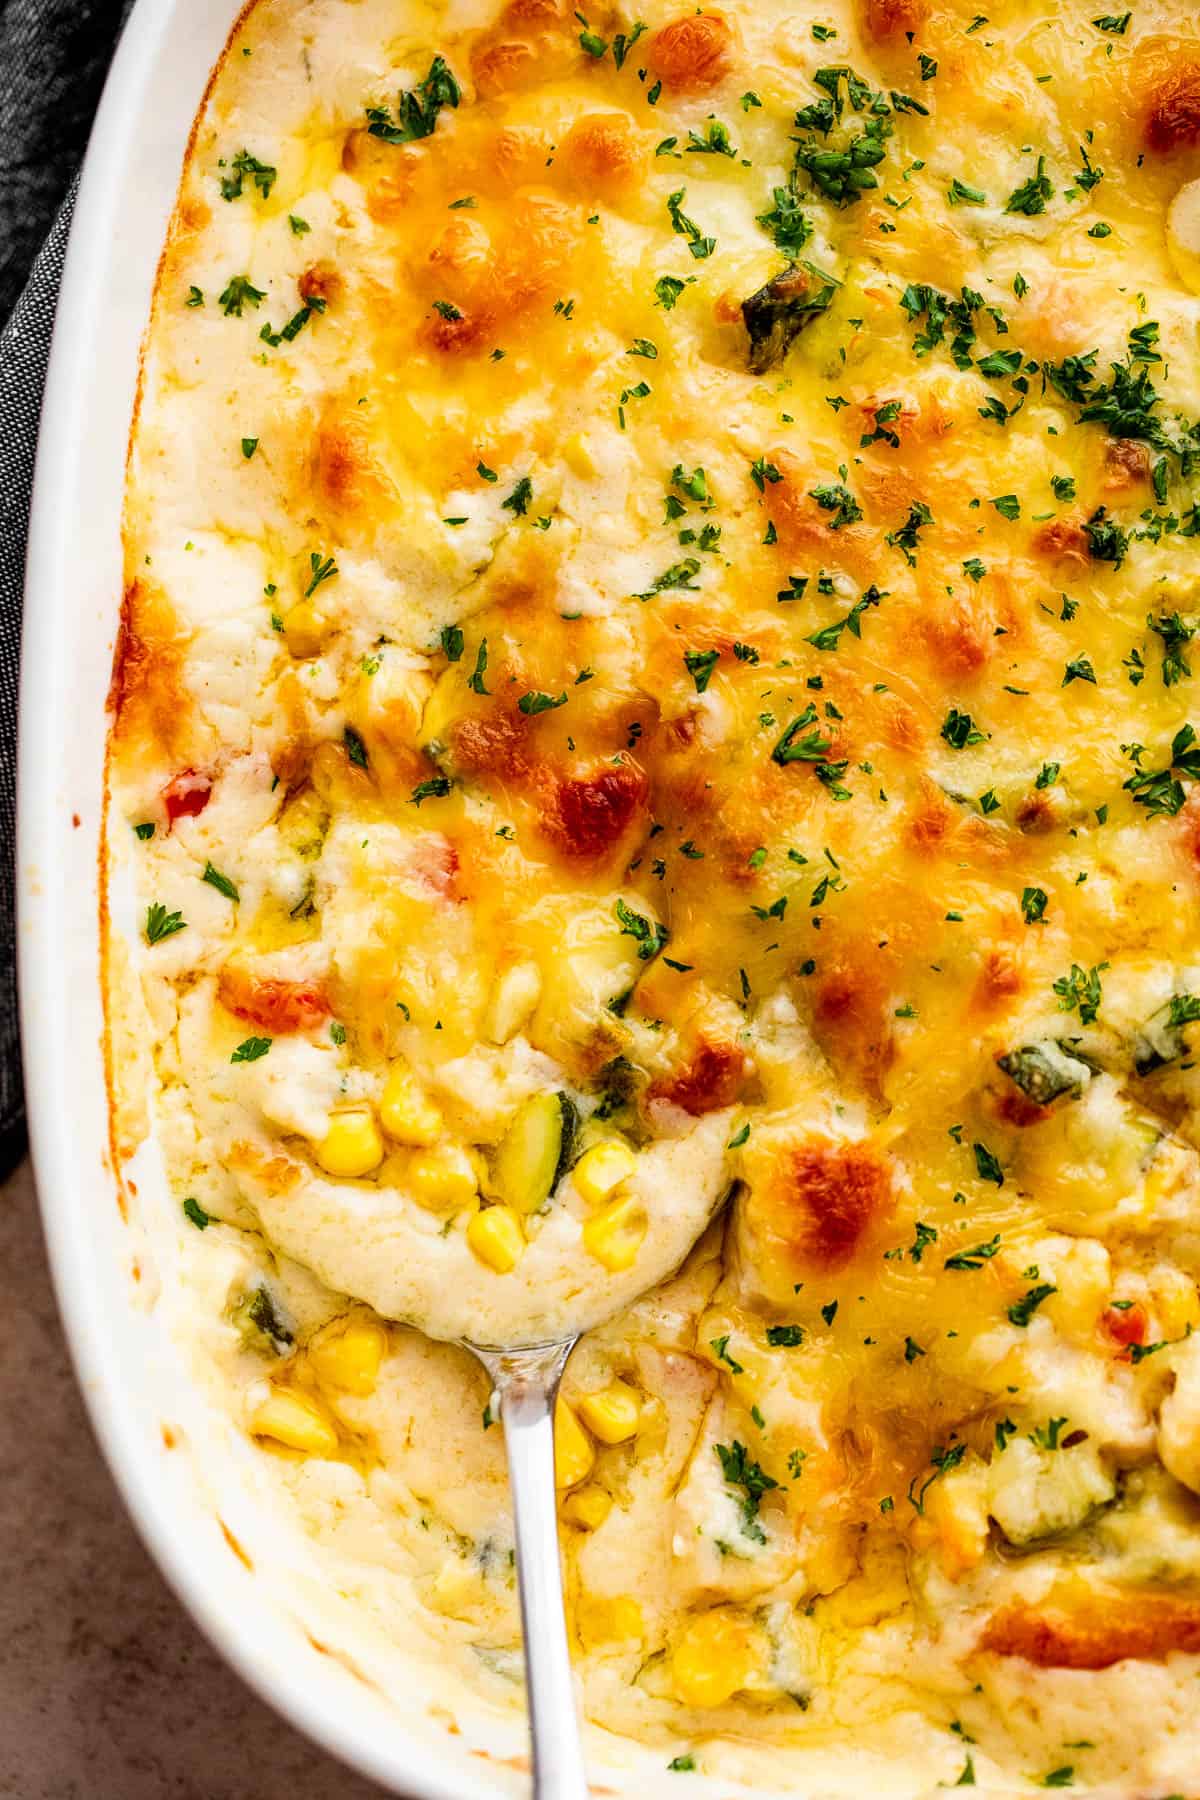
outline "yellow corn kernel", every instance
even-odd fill
[[[338,1441],[336,1432],[324,1409],[316,1399],[289,1388],[277,1387],[253,1409],[249,1423],[251,1432],[257,1436],[266,1437],[304,1454],[328,1458],[336,1452]]]
[[[594,1145],[583,1154],[572,1170],[572,1178],[577,1189],[584,1199],[592,1204],[598,1204],[616,1187],[631,1176],[636,1167],[636,1156],[628,1146],[616,1138],[604,1140]]]
[[[928,1517],[933,1528],[944,1571],[952,1581],[958,1581],[981,1562],[987,1550],[988,1540],[987,1498],[979,1482],[969,1478],[933,1487],[928,1503]]]
[[[589,1254],[611,1272],[622,1272],[633,1266],[648,1229],[648,1217],[644,1207],[634,1194],[619,1194],[584,1224],[582,1235],[584,1245]]]
[[[321,654],[328,634],[327,624],[309,601],[302,600],[290,609],[283,621],[283,634],[290,654],[300,661],[314,658]]]
[[[673,1653],[672,1676],[676,1695],[684,1705],[706,1709],[722,1704],[753,1681],[762,1661],[762,1638],[749,1621],[725,1609],[714,1609],[699,1615],[686,1626]]]
[[[1047,1303],[1047,1314],[1063,1334],[1082,1344],[1090,1344],[1094,1333],[1096,1318],[1103,1308],[1112,1286],[1111,1260],[1106,1247],[1092,1240],[1081,1238],[1073,1242],[1069,1250],[1055,1266],[1053,1277],[1059,1290]]]
[[[559,1397],[556,1405],[554,1426],[556,1486],[561,1489],[573,1487],[584,1481],[591,1471],[595,1458],[594,1448],[571,1405]]]
[[[374,1393],[381,1364],[387,1345],[387,1331],[380,1321],[356,1315],[342,1325],[336,1324],[309,1344],[307,1353],[309,1361],[321,1383],[361,1398]]]
[[[525,1249],[525,1241],[518,1214],[508,1206],[496,1205],[475,1213],[468,1222],[466,1234],[468,1244],[480,1261],[499,1273],[508,1273],[514,1269]]]
[[[1185,284],[1195,292],[1200,293],[1200,180],[1193,180],[1178,190],[1169,209],[1167,223],[1167,242],[1172,261]]]
[[[380,1116],[384,1131],[397,1142],[419,1147],[427,1147],[435,1143],[442,1132],[444,1123],[440,1109],[424,1092],[408,1065],[399,1060],[392,1065],[385,1084],[380,1104]]]
[[[343,746],[328,739],[316,747],[311,760],[309,772],[314,791],[327,808],[335,811],[347,808],[375,791],[369,772],[353,764]]]
[[[598,473],[598,466],[587,442],[582,433],[575,433],[563,444],[563,456],[572,471],[583,480],[592,478]]]
[[[1190,1330],[1194,1330],[1200,1322],[1200,1305],[1195,1282],[1182,1271],[1169,1265],[1159,1265],[1149,1272],[1148,1282],[1159,1327],[1158,1334],[1168,1339],[1183,1337]]]
[[[599,1441],[607,1445],[615,1445],[626,1441],[637,1433],[641,1409],[639,1396],[625,1382],[615,1381],[608,1387],[584,1396],[578,1404],[578,1412],[584,1424]]]
[[[566,1521],[584,1530],[591,1531],[598,1529],[605,1521],[611,1511],[613,1502],[606,1490],[596,1484],[587,1484],[565,1495],[561,1505],[561,1514]]]
[[[602,1644],[637,1639],[644,1634],[644,1620],[641,1606],[628,1595],[611,1596],[588,1594],[579,1596],[575,1608],[575,1624],[582,1646],[587,1650]]]
[[[491,993],[485,1024],[486,1034],[494,1044],[504,1044],[519,1032],[528,1022],[540,999],[542,984],[541,971],[535,962],[526,961],[511,965],[497,979]]]
[[[365,1177],[377,1168],[384,1156],[384,1144],[372,1110],[364,1105],[334,1113],[331,1117],[327,1134],[315,1150],[316,1160],[327,1173],[335,1177],[349,1179]]]
[[[409,1160],[404,1180],[414,1199],[428,1210],[448,1213],[457,1211],[470,1203],[477,1193],[478,1178],[475,1166],[465,1149],[451,1142],[416,1152]]]

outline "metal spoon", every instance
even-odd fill
[[[500,1401],[513,1501],[516,1557],[522,1619],[528,1708],[532,1743],[534,1800],[587,1800],[589,1789],[584,1762],[567,1637],[557,1520],[553,1413],[565,1365],[582,1334],[609,1316],[603,1311],[581,1320],[578,1330],[566,1338],[526,1347],[492,1347],[462,1340],[487,1370]],[[678,1244],[677,1269],[734,1190],[725,1185],[687,1240]],[[664,1276],[660,1270],[651,1285],[657,1286]]]
[[[530,1348],[492,1349],[471,1343],[466,1345],[482,1362],[499,1397],[513,1499],[517,1571],[520,1595],[528,1705],[533,1751],[533,1791],[535,1800],[587,1800],[589,1789],[585,1770],[567,1638],[557,1522],[554,1441],[554,1408],[566,1361],[578,1340],[578,1334],[564,1340]]]
[[[461,1244],[459,1274],[430,1285],[419,1254],[396,1257],[394,1213],[388,1205],[337,1212],[337,1187],[318,1183],[289,1192],[286,1203],[262,1187],[254,1196],[265,1231],[275,1245],[309,1267],[331,1290],[356,1296],[385,1318],[405,1321],[434,1340],[457,1343],[475,1355],[487,1370],[499,1399],[511,1479],[533,1755],[533,1800],[585,1800],[588,1793],[568,1650],[558,1543],[554,1467],[554,1406],[565,1365],[580,1336],[607,1321],[677,1272],[732,1190],[723,1169],[730,1114],[710,1113],[680,1141],[663,1141],[640,1153],[639,1190],[655,1218],[634,1264],[622,1270],[578,1273],[558,1267],[561,1241],[538,1266],[539,1237],[521,1265],[525,1281],[483,1296],[472,1254]],[[490,1316],[493,1342],[480,1342],[471,1332],[473,1320]]]

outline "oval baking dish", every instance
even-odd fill
[[[1200,597],[1200,31],[1185,0],[1077,19],[1074,0],[1009,0],[989,22],[961,0],[821,0],[821,14],[740,0],[596,0],[250,0],[139,0],[114,67],[80,190],[45,405],[28,568],[20,778],[22,993],[33,1145],[62,1312],[101,1441],[147,1543],[212,1641],[289,1719],[397,1793],[480,1800],[528,1791],[512,1525],[492,1384],[462,1345],[540,1340],[605,1313],[570,1360],[555,1429],[568,1626],[601,1791],[853,1794],[1067,1786],[1115,1800],[1184,1783],[1200,1636],[1200,1078],[1194,646]]]

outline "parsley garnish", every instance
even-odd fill
[[[443,775],[439,775],[426,779],[414,787],[410,796],[410,803],[419,807],[425,799],[445,797],[451,790],[452,784],[449,778]]]
[[[736,1440],[731,1445],[715,1444],[714,1448],[720,1462],[725,1481],[729,1486],[742,1488],[744,1493],[742,1530],[746,1536],[757,1542],[766,1544],[766,1537],[757,1518],[762,1494],[779,1487],[778,1482],[764,1471],[756,1461],[750,1460],[745,1446]]]
[[[705,651],[686,651],[683,658],[686,667],[693,679],[697,693],[702,694],[706,691],[712,674],[716,667],[720,657],[720,651],[716,649]]]
[[[201,879],[213,887],[226,898],[236,903],[240,898],[238,889],[232,880],[218,871],[211,862],[207,860]]]
[[[474,670],[468,681],[469,689],[483,697],[490,693],[483,680],[488,664],[487,638],[481,640],[478,650]]]
[[[1007,1316],[1012,1324],[1022,1328],[1027,1327],[1033,1315],[1044,1301],[1057,1291],[1056,1285],[1048,1283],[1041,1283],[1029,1289],[1023,1297],[1007,1309]]]
[[[556,709],[566,704],[568,696],[564,690],[556,697],[542,691],[531,691],[522,695],[518,702],[519,711],[526,716],[535,716],[547,711]]]
[[[231,163],[231,174],[221,178],[220,189],[222,197],[228,202],[239,198],[243,192],[245,176],[249,175],[263,198],[267,199],[277,178],[277,169],[260,161],[244,149],[236,154]]]
[[[1085,970],[1078,964],[1073,964],[1069,975],[1056,979],[1053,984],[1053,990],[1058,999],[1059,1010],[1066,1012],[1078,1009],[1081,1023],[1087,1025],[1095,1022],[1102,999],[1101,973],[1110,967],[1106,961]]]
[[[186,923],[179,912],[169,912],[161,903],[151,903],[148,908],[144,930],[146,941],[149,945],[154,945],[185,929]]]
[[[697,224],[683,213],[682,206],[686,196],[686,189],[681,188],[668,197],[667,207],[673,230],[687,239],[690,253],[696,260],[702,260],[712,255],[716,247],[716,238],[705,237]]]
[[[1035,173],[1011,194],[1005,206],[1006,213],[1033,216],[1045,213],[1047,201],[1053,197],[1055,190],[1045,171],[1046,157],[1039,155]]]
[[[246,303],[256,309],[265,298],[265,292],[257,289],[247,275],[237,275],[232,277],[219,297],[219,303],[225,315],[241,317]]]
[[[945,1259],[943,1267],[948,1270],[964,1272],[976,1272],[997,1254],[1000,1246],[1000,1237],[997,1233],[992,1239],[955,1254]]]
[[[615,906],[615,912],[620,928],[621,935],[630,935],[638,944],[637,956],[641,961],[650,961],[661,952],[669,940],[670,934],[665,926],[634,911],[622,900],[618,899]]]
[[[414,90],[402,91],[399,96],[394,120],[387,106],[368,107],[369,134],[391,144],[404,144],[432,135],[440,110],[444,107],[457,108],[462,94],[457,82],[443,58],[435,54],[427,74]]]

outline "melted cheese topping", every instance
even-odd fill
[[[884,0],[579,14],[553,0],[395,7],[390,0],[260,0],[240,26],[201,115],[162,269],[130,474],[127,601],[114,681],[112,854],[135,869],[158,1126],[188,1234],[178,1319],[344,1590],[383,1563],[416,1588],[439,1656],[457,1646],[489,1700],[504,1694],[518,1640],[502,1450],[470,1359],[415,1335],[535,1336],[626,1306],[572,1361],[559,1441],[573,1629],[591,1717],[676,1768],[862,1793],[946,1783],[1167,1791],[1190,1775],[1200,1632],[1199,1090],[1190,1043],[1200,1011],[1200,726],[1191,641],[1200,623],[1200,34],[1187,0],[1096,17],[1080,0]],[[676,1277],[678,1254],[732,1188],[734,1198]]]

